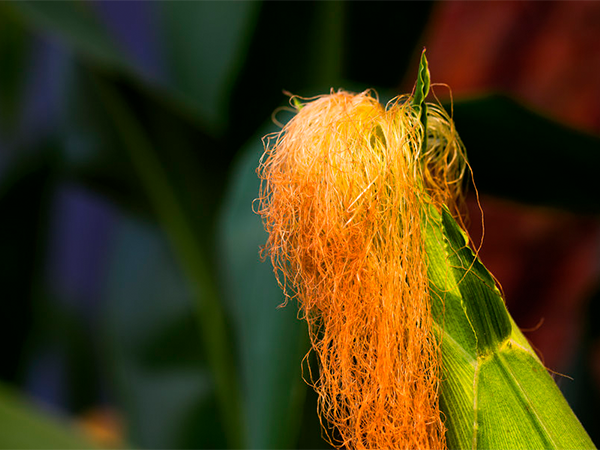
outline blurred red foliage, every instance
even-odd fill
[[[580,2],[564,1],[552,2],[518,1],[486,2],[455,1],[439,3],[429,24],[425,39],[434,80],[449,84],[455,94],[472,94],[493,89],[505,91],[571,125],[600,133],[600,2]]]

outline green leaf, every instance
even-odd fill
[[[213,137],[204,124],[179,103],[171,101],[162,92],[134,82],[128,78],[109,76],[100,70],[76,65],[70,80],[68,104],[63,133],[65,155],[70,175],[78,181],[108,196],[118,204],[147,217],[153,213],[149,199],[138,179],[130,175],[135,171],[131,158],[123,158],[124,150],[122,136],[115,125],[114,118],[107,113],[104,98],[98,94],[97,79],[119,91],[120,96],[127,99],[128,106],[148,140],[152,142],[154,154],[163,168],[169,184],[193,222],[193,227],[201,239],[211,232],[216,209],[221,199],[227,169],[235,150],[225,146]]]
[[[415,107],[420,108],[422,107],[427,96],[429,92],[430,86],[430,75],[428,67],[428,62],[426,56],[426,49],[423,49],[421,56],[418,70],[418,74],[413,97],[412,102]]]
[[[208,122],[212,127],[219,128],[223,124],[229,89],[235,79],[235,72],[244,49],[246,28],[250,29],[254,19],[253,14],[257,7],[254,2],[230,3],[223,5],[217,2],[207,2],[202,5],[191,2],[169,2],[156,6],[165,10],[167,23],[167,43],[174,60],[174,83],[157,85],[155,80],[150,79],[135,66],[98,17],[90,3],[78,1],[64,2],[23,1],[0,4],[0,10],[14,21],[20,21],[32,31],[58,37],[66,47],[74,52],[80,60],[105,74],[117,75],[151,89],[154,95],[160,96],[188,113]],[[193,53],[201,41],[189,36],[192,32],[202,34],[205,27],[196,22],[201,18],[214,27],[220,26],[213,20],[215,16],[227,22],[221,22],[219,39],[213,38],[206,41],[205,52]],[[215,46],[215,42],[224,42],[218,52]],[[233,11],[230,13],[219,16],[221,10]],[[227,39],[223,39],[224,30],[228,30]],[[176,21],[185,19],[184,26]],[[239,22],[233,27],[232,22]]]
[[[4,385],[0,385],[0,448],[29,449],[41,448],[48,449],[68,449],[101,448],[89,440],[78,430],[70,424],[44,412],[30,403],[15,392]]]
[[[106,303],[103,318],[103,343],[107,364],[106,372],[115,387],[114,393],[121,411],[125,414],[129,442],[142,448],[226,448],[226,438],[221,419],[215,412],[218,408],[214,382],[211,376],[203,349],[198,343],[198,325],[194,318],[193,292],[170,248],[167,238],[158,226],[130,215],[124,215],[115,227],[115,237],[110,255],[106,289]]]
[[[429,259],[429,274],[433,303],[433,314],[442,348],[443,369],[440,405],[446,419],[448,448],[518,449],[545,448],[594,448],[594,445],[539,359],[510,316],[492,277],[468,246],[467,238],[446,209],[440,214],[432,206],[428,211],[426,246]]]
[[[260,2],[160,2],[158,8],[165,25],[164,29],[166,53],[173,78],[173,88],[193,102],[201,116],[215,129],[223,131],[227,122],[227,108],[229,95],[251,38],[258,15]]]
[[[47,31],[57,35],[76,50],[89,58],[98,62],[106,69],[131,71],[133,67],[127,60],[117,45],[111,38],[107,31],[97,19],[90,6],[85,2],[56,2],[34,1],[21,1],[1,5],[12,15],[16,15],[35,28]]]
[[[597,169],[600,165],[600,137],[572,128],[546,117],[506,96],[492,95],[473,99],[456,101],[453,108],[453,117],[462,140],[467,148],[477,187],[482,192],[522,202],[561,208],[581,213],[600,214],[600,202],[598,198]]]
[[[423,49],[420,60],[417,79],[412,99],[412,103],[414,108],[420,116],[420,120],[423,126],[423,130],[427,130],[427,105],[425,101],[430,89],[430,76],[426,54],[426,49]],[[426,148],[427,144],[427,132],[423,132],[422,148]]]
[[[193,290],[195,318],[199,321],[200,341],[203,346],[216,388],[219,409],[230,446],[236,448],[244,446],[246,430],[242,420],[239,382],[232,353],[233,345],[227,322],[227,317],[222,305],[209,251],[199,232],[195,227],[194,215],[182,199],[181,190],[175,189],[174,184],[186,182],[180,178],[175,181],[170,177],[162,164],[154,144],[126,101],[114,87],[98,78],[97,87],[110,117],[120,138],[122,147],[128,154],[138,177],[154,209],[159,222],[165,231],[180,261],[183,270],[190,282]]]
[[[124,275],[111,272],[109,292],[108,355],[114,357],[111,372],[118,390],[118,399],[126,414],[131,439],[136,445],[169,448],[202,447],[219,448],[225,446],[222,416],[218,412],[214,379],[209,367],[206,353],[198,341],[199,325],[193,321],[200,312],[187,308],[184,284],[191,281],[190,295],[201,305],[205,300],[199,297],[196,275],[181,275],[181,263],[164,255],[163,242],[164,236],[152,227],[143,227],[131,218],[119,226],[127,231],[115,243],[119,252],[114,262]],[[69,174],[79,182],[107,196],[120,206],[146,220],[155,220],[157,199],[148,193],[148,184],[140,183],[137,170],[147,169],[146,160],[161,167],[161,179],[176,202],[175,207],[185,215],[186,229],[192,233],[202,258],[209,259],[216,207],[221,198],[227,164],[221,160],[231,158],[216,141],[206,134],[202,124],[160,95],[130,80],[113,77],[87,67],[76,66],[70,87],[70,106],[65,124],[64,143],[67,151]],[[110,86],[120,98],[126,98],[129,117],[136,123],[133,131],[118,125],[97,83]],[[136,159],[128,157],[132,150],[123,133],[142,133],[147,145]],[[153,264],[133,263],[131,258],[143,252]],[[131,316],[131,309],[141,297],[145,304],[135,317]],[[153,365],[147,356],[159,346],[163,349]],[[222,349],[225,359],[237,356],[232,347]],[[217,276],[210,271],[210,281],[214,285]],[[170,227],[169,238],[180,231]],[[175,289],[174,276],[182,286]],[[223,341],[218,339],[210,345],[220,345]],[[128,333],[139,333],[134,340]],[[162,417],[161,411],[167,411],[168,418]],[[121,337],[116,343],[113,336]]]
[[[218,236],[221,259],[221,269],[225,298],[233,315],[237,335],[243,384],[245,415],[249,431],[248,442],[249,448],[295,448],[298,439],[307,384],[302,380],[300,363],[309,346],[305,323],[297,319],[297,304],[290,304],[283,308],[278,308],[284,301],[284,296],[274,277],[272,266],[269,261],[260,261],[259,248],[266,243],[267,235],[259,216],[253,213],[251,206],[259,191],[259,180],[256,174],[256,168],[263,151],[261,140],[257,135],[243,151],[232,172],[230,186],[223,205]],[[318,427],[315,434],[319,435]]]

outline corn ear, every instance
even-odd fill
[[[442,348],[442,380],[440,396],[440,409],[444,417],[447,447],[453,449],[475,448],[488,449],[585,449],[596,448],[536,354],[507,311],[502,295],[494,279],[469,246],[469,239],[445,207],[440,213],[435,207],[428,207],[423,222],[426,228],[425,239],[433,317],[436,334]],[[423,51],[413,101],[426,127],[426,106],[424,99],[429,89],[429,76],[426,57]]]
[[[442,380],[440,407],[445,417],[447,448],[518,449],[587,449],[595,447],[547,371],[508,313],[501,295],[491,275],[468,246],[466,236],[446,209],[441,214],[432,208],[428,218],[426,245],[429,261],[429,273],[433,315],[442,348]]]

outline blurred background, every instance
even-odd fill
[[[88,1],[84,2],[0,2],[0,284],[2,291],[0,382],[0,448],[328,448],[320,436],[315,396],[301,379],[301,361],[308,348],[305,326],[296,319],[296,305],[276,308],[284,301],[268,263],[261,263],[257,252],[267,237],[250,206],[258,191],[257,166],[264,134],[277,130],[272,113],[289,101],[284,91],[308,97],[342,87],[353,92],[375,87],[382,101],[412,90],[421,49],[426,45],[435,96],[451,110],[471,162],[485,217],[485,238],[480,257],[503,286],[509,310],[555,375],[555,379],[593,440],[600,443],[600,73],[600,3],[596,2],[173,2]],[[483,234],[473,188],[469,201],[474,242]],[[290,118],[285,110],[274,114],[279,123]]]

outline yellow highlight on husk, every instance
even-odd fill
[[[427,207],[445,204],[456,212],[462,197],[462,181],[466,165],[463,148],[446,113],[435,105],[428,105],[427,148],[421,148],[425,132],[409,96],[398,97],[383,107],[369,90],[356,95],[340,90],[305,103],[280,132],[265,137],[265,153],[258,169],[261,185],[257,211],[262,217],[269,237],[264,250],[271,258],[277,278],[288,299],[298,299],[301,317],[307,320],[311,344],[319,365],[319,375],[309,380],[318,394],[318,407],[326,437],[334,446],[352,449],[440,449],[445,447],[445,430],[438,403],[440,386],[440,343],[433,337],[424,237]]]

